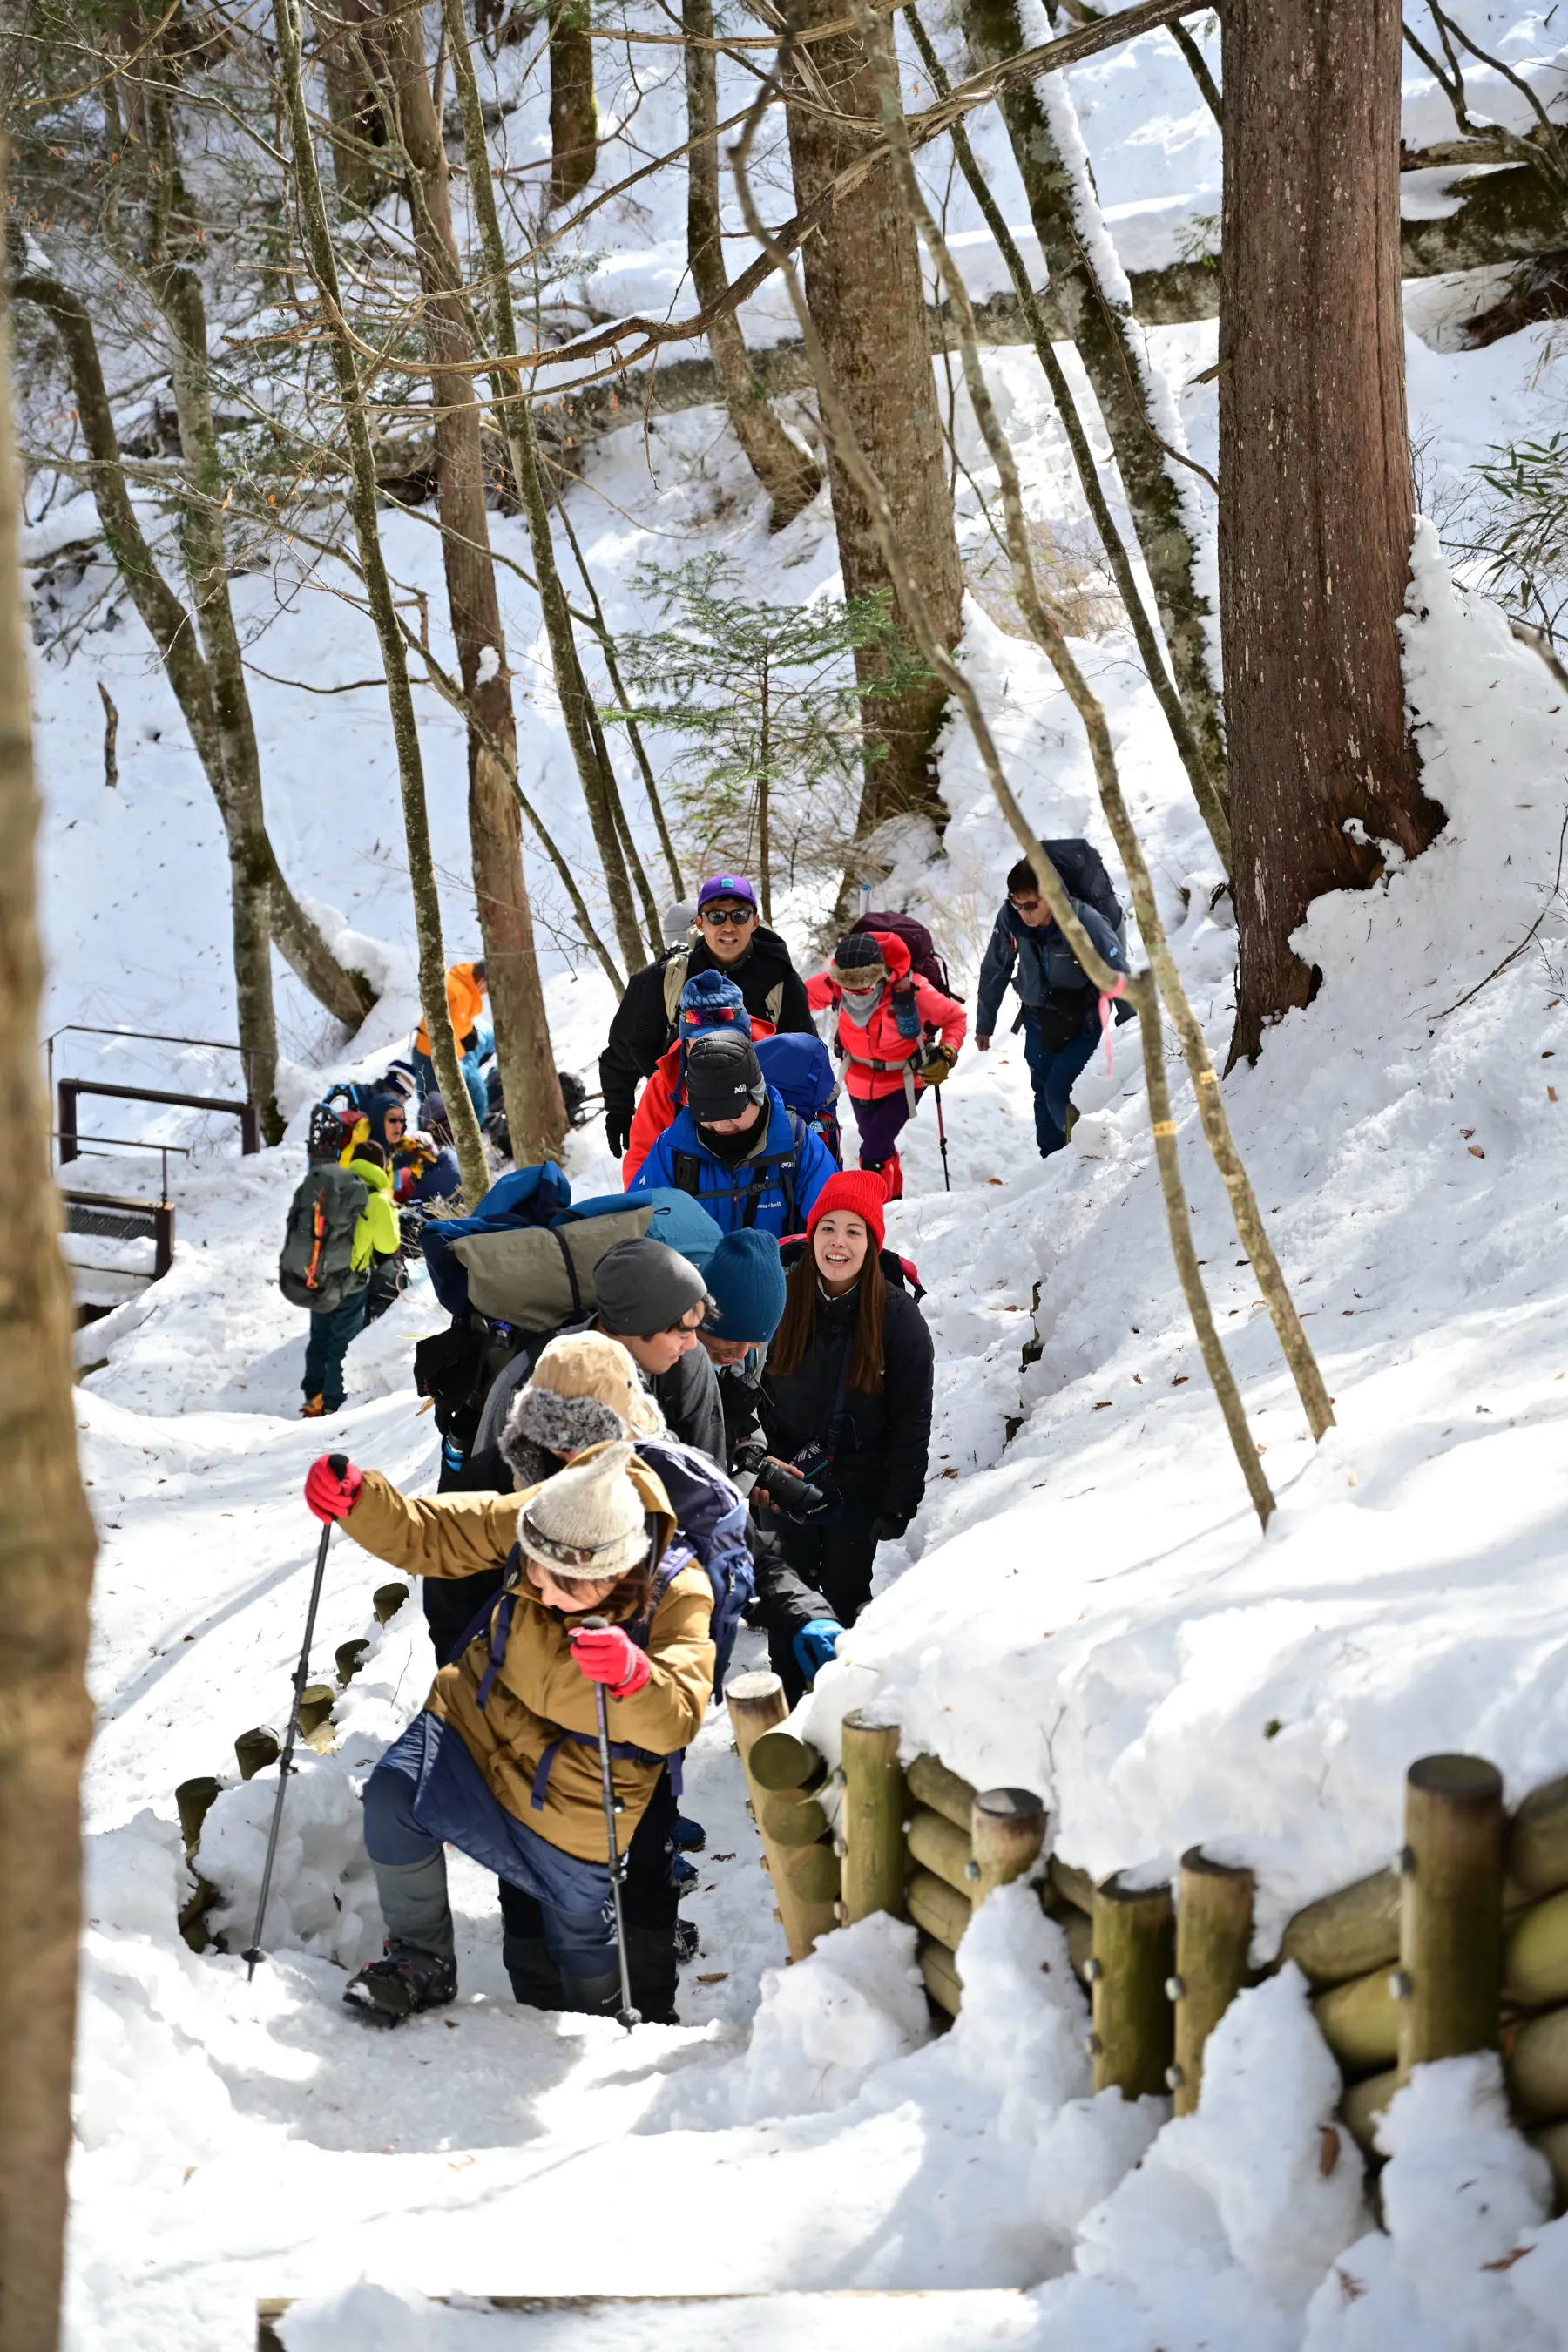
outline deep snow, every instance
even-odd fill
[[[385,1571],[335,1540],[314,1662],[359,1637],[372,1651],[337,1709],[338,1746],[292,1781],[263,1969],[186,1951],[174,1929],[184,1880],[172,1791],[193,1774],[226,1777],[200,1851],[233,1949],[247,1937],[274,1775],[238,1784],[233,1737],[285,1711],[316,1532],[297,1496],[321,1437],[294,1421],[302,1327],[270,1279],[299,1144],[242,1162],[226,1128],[132,1115],[110,1131],[195,1144],[174,1176],[180,1238],[173,1275],[81,1335],[83,1453],[102,1537],[91,1673],[101,1721],[87,1779],[89,1914],[69,2322],[74,2352],[247,2345],[258,2294],[306,2293],[290,2346],[689,2344],[773,2343],[1014,2343],[1052,2352],[1489,2352],[1568,2345],[1568,2239],[1483,2061],[1430,2070],[1391,2112],[1377,2234],[1355,2150],[1330,2124],[1338,2082],[1290,1969],[1241,1999],[1214,2041],[1197,2118],[1088,2096],[1084,2011],[1058,1935],[1023,1892],[987,1906],[964,1948],[965,2015],[935,2041],[911,1979],[910,1931],[873,1920],[787,1972],[721,1716],[701,1735],[688,1803],[708,1828],[679,2028],[639,2032],[518,2011],[507,1998],[491,1887],[458,1865],[464,1994],[456,2011],[381,2037],[341,2010],[338,1988],[379,1934],[356,1829],[355,1784],[423,1696],[431,1664],[416,1601],[378,1629],[369,1601]],[[1281,1509],[1260,1539],[1205,1381],[1171,1269],[1133,1047],[1083,1080],[1074,1150],[1040,1168],[1016,1040],[964,1057],[946,1093],[954,1192],[921,1119],[889,1236],[919,1260],[940,1359],[932,1483],[907,1543],[884,1549],[879,1597],[804,1712],[830,1752],[844,1709],[870,1698],[961,1772],[1041,1790],[1063,1855],[1091,1869],[1163,1868],[1194,1841],[1258,1870],[1260,1958],[1295,1906],[1385,1859],[1410,1759],[1451,1745],[1493,1755],[1515,1793],[1568,1767],[1562,1690],[1568,1410],[1559,1086],[1568,916],[1550,893],[1568,805],[1568,712],[1547,669],[1450,583],[1424,539],[1406,640],[1411,704],[1447,832],[1378,891],[1315,907],[1305,943],[1325,986],[1225,1092],[1335,1398],[1339,1427],[1314,1453],[1178,1084],[1184,1159],[1208,1275]],[[125,620],[37,668],[51,1030],[73,1020],[227,1035],[226,866],[205,784],[136,627]],[[374,954],[388,993],[352,1052],[285,979],[286,1101],[298,1115],[331,1069],[378,1067],[415,1013],[395,771],[377,692],[310,693],[255,679],[270,820],[285,868]],[[634,562],[712,546],[736,555],[758,595],[803,597],[837,582],[825,501],[773,540],[737,450],[711,414],[690,414],[600,445],[572,509],[615,627],[635,624]],[[1071,77],[1074,100],[1122,262],[1169,258],[1217,211],[1217,138],[1172,43],[1156,35]],[[1234,946],[1206,840],[1124,635],[1086,645],[1188,980],[1223,1056]],[[1547,329],[1471,353],[1446,349],[1466,288],[1411,290],[1410,417],[1435,500],[1458,491],[1490,444],[1556,415],[1562,372]],[[971,605],[964,654],[1039,829],[1104,836],[1080,735],[1041,661]],[[910,844],[894,883],[971,974],[1012,852],[962,731],[944,742],[945,864]],[[408,1381],[412,1341],[443,1319],[422,1285],[353,1349],[342,1442],[406,1484],[433,1480],[436,1444]],[[369,628],[287,573],[237,583],[258,667],[321,690],[374,675]],[[595,887],[531,597],[500,580],[530,787]],[[596,304],[684,301],[678,176],[597,222]],[[777,2294],[770,2305],[542,2320],[412,2312],[402,2291]],[[1079,519],[1071,469],[1029,353],[988,362],[1037,516],[1060,531]],[[431,695],[420,702],[451,955],[475,948],[458,725]],[[1149,335],[1194,455],[1214,464],[1213,324]],[[560,1064],[589,1074],[610,1005],[593,964],[551,950],[546,986]],[[606,45],[601,96],[643,146],[673,142],[679,84],[641,60],[642,110]],[[1547,20],[1474,3],[1466,20],[1556,91]],[[436,539],[418,520],[387,519],[393,569],[442,611]],[[501,66],[522,101],[498,135],[514,162],[540,152],[542,108],[515,50]],[[793,2289],[967,2289],[961,2305],[799,2304]],[[153,1083],[225,1085],[223,1055],[143,1049]],[[948,215],[978,291],[1001,278],[958,185]],[[121,789],[102,787],[99,677],[121,704]],[[1446,137],[1450,125],[1410,59],[1406,138]],[[91,529],[82,502],[60,500],[33,540],[39,557]],[[599,1129],[571,1146],[580,1190],[610,1187]],[[996,125],[975,130],[1015,222],[1022,206]],[[529,851],[546,934],[566,929],[548,867]],[[802,956],[821,906],[803,890],[782,919]],[[753,340],[788,330],[776,289],[747,310]],[[985,541],[975,495],[959,487],[965,546]],[[60,1066],[87,1073],[105,1044],[74,1037]],[[955,431],[972,470],[983,453],[961,394]],[[525,562],[521,526],[496,519],[497,545]]]

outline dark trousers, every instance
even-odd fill
[[[343,1360],[350,1343],[364,1326],[368,1289],[363,1286],[334,1310],[311,1312],[301,1389],[308,1402],[320,1394],[327,1412],[338,1412],[344,1401]]]
[[[899,1136],[911,1115],[907,1097],[901,1088],[869,1099],[851,1096],[851,1108],[859,1139],[859,1164],[863,1169],[879,1168],[895,1154]]]
[[[871,1531],[879,1512],[874,1497],[850,1496],[838,1517],[817,1528],[801,1527],[780,1516],[770,1517],[769,1532],[775,1535],[787,1565],[827,1601],[839,1623],[851,1627],[869,1598],[877,1549]],[[781,1678],[792,1707],[805,1691],[805,1680],[793,1651],[792,1631],[769,1628],[770,1664]]]
[[[1066,1115],[1075,1080],[1092,1057],[1099,1040],[1098,1029],[1084,1030],[1060,1047],[1045,1047],[1036,1024],[1026,1021],[1024,1031],[1025,1055],[1033,1087],[1037,1140],[1041,1158],[1048,1157],[1067,1146]]]

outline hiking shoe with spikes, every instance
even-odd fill
[[[458,1990],[455,1960],[390,1942],[382,1959],[363,1967],[346,1987],[342,1998],[349,2007],[378,2022],[395,2026],[416,2012],[452,2003]]]

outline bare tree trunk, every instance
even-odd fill
[[[222,696],[190,614],[164,582],[137,520],[126,486],[89,310],[82,299],[53,278],[29,274],[17,278],[13,292],[44,309],[58,331],[92,467],[91,488],[107,546],[133,604],[153,638],[225,824],[234,887],[242,898],[265,877],[271,937],[297,976],[325,1010],[353,1030],[375,999],[363,976],[342,968],[298,903],[279,865],[266,829],[258,759],[228,599],[226,568],[221,570],[202,606],[203,631],[216,610],[233,653]],[[229,747],[248,744],[248,758],[230,775]],[[216,435],[211,435],[208,404],[209,461],[216,466]],[[236,923],[254,927],[237,901]]]
[[[420,11],[405,5],[387,14],[384,31],[403,148],[408,163],[416,249],[425,293],[422,325],[431,359],[437,457],[437,496],[448,603],[463,689],[505,761],[516,770],[515,720],[485,502],[479,408],[467,362],[474,357],[451,214],[446,151],[427,76]],[[556,1157],[568,1127],[552,1055],[522,860],[520,812],[496,752],[470,727],[468,743],[471,861],[495,1021],[498,1057],[515,1156],[520,1165]]]
[[[565,205],[582,192],[593,176],[596,157],[597,131],[592,38],[588,30],[589,0],[550,0],[549,21],[551,166],[550,202],[552,206]]]
[[[477,1203],[489,1182],[483,1138],[461,1075],[447,999],[439,900],[430,842],[423,765],[402,635],[379,534],[374,453],[354,355],[343,326],[342,294],[312,138],[305,91],[299,0],[275,0],[274,21],[300,222],[307,256],[326,313],[327,337],[344,420],[350,463],[349,501],[363,581],[385,675],[400,782],[418,950],[418,977],[426,1029],[469,1203]]]
[[[591,698],[581,666],[567,599],[560,577],[530,406],[518,372],[497,368],[491,374],[492,397],[506,434],[512,474],[527,522],[542,613],[567,737],[592,826],[621,952],[628,974],[640,967],[645,955],[616,814],[616,780],[595,744]],[[489,292],[493,341],[499,359],[515,358],[519,348],[507,267],[473,62],[460,0],[444,0],[447,37],[463,121],[470,194]]]
[[[5,1927],[0,1937],[0,2337],[8,2352],[55,2352],[58,2342],[81,1906],[79,1780],[93,1718],[84,1673],[95,1536],[78,1471],[71,1387],[71,1300],[57,1243],[58,1211],[47,1146],[49,1119],[37,1047],[42,969],[35,908],[35,851],[39,809],[33,782],[27,675],[15,539],[19,497],[12,445],[9,338],[0,315],[0,1077],[7,1103],[10,1137],[0,1181],[0,1589],[6,1639],[0,1648],[0,1886],[5,1887]]]
[[[385,67],[373,29],[379,18],[374,0],[330,0],[330,5],[313,8],[319,30],[318,47],[331,121],[338,134],[329,139],[339,194],[344,205],[357,209],[373,201],[381,178],[365,150],[385,148],[388,131],[377,81]]]
[[[896,202],[889,163],[883,161],[832,213],[804,250],[805,292],[828,368],[852,424],[856,440],[887,492],[909,562],[944,646],[959,641],[963,589],[915,233]],[[787,105],[788,131],[797,204],[804,208],[879,134],[880,114],[873,62],[858,33],[847,32],[797,52],[785,96],[840,112],[843,122],[795,101]],[[868,768],[858,825],[862,837],[889,817],[909,810],[946,824],[931,752],[947,694],[934,679],[867,709],[868,736],[887,745],[887,756]],[[846,596],[892,593],[894,617],[910,636],[866,501],[829,442],[828,472]],[[840,18],[839,0],[808,0],[796,23],[800,31]],[[869,650],[856,656],[858,676],[868,684],[884,672],[879,656]],[[873,40],[891,57],[892,33],[884,20]]]
[[[1077,142],[1065,77],[1056,75],[1047,92],[1042,83],[1015,82],[999,100],[1058,314],[1077,347],[1101,413],[1149,574],[1175,679],[1223,815],[1226,794],[1225,739],[1219,696],[1210,663],[1207,626],[1211,607],[1197,583],[1197,551],[1177,467],[1162,447],[1145,383],[1146,362],[1133,316],[1100,282],[1079,214],[1080,203],[1099,207],[1083,174],[1063,152],[1062,112]],[[1016,0],[963,0],[964,37],[977,68],[1016,54],[1023,47]]]
[[[712,0],[682,0],[682,26],[689,44],[684,51],[689,137],[692,143],[688,158],[688,260],[696,299],[702,310],[721,299],[729,286],[722,248],[718,137],[717,74]],[[709,329],[708,342],[733,430],[757,479],[773,504],[769,528],[781,530],[816,497],[823,478],[819,467],[776,417],[750,364],[740,324],[731,310]]]
[[[1240,967],[1233,1055],[1256,1056],[1269,1021],[1311,999],[1316,977],[1289,945],[1311,900],[1330,889],[1369,886],[1384,869],[1378,840],[1415,855],[1435,838],[1444,813],[1424,795],[1406,723],[1396,624],[1408,582],[1415,499],[1406,436],[1399,237],[1400,0],[1229,0],[1222,20],[1226,119],[1220,375],[1220,584],[1226,654]]]

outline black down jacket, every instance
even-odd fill
[[[813,1034],[816,1027],[803,982],[780,935],[758,925],[745,955],[735,965],[719,966],[701,939],[683,943],[631,977],[613,1021],[599,1066],[605,1113],[629,1126],[639,1080],[648,1078],[678,1032],[666,1009],[666,969],[675,955],[685,959],[682,980],[710,969],[721,970],[738,984],[750,1014],[771,1021],[779,1033]]]
[[[933,1344],[895,1253],[883,1251],[880,1261],[887,1282],[883,1391],[879,1396],[847,1388],[844,1423],[832,1474],[847,1500],[865,1501],[900,1533],[920,1507],[926,1480],[932,1410]],[[831,1301],[819,1294],[814,1338],[796,1370],[783,1376],[768,1366],[761,1387],[761,1418],[771,1453],[787,1462],[805,1445],[826,1441],[846,1346],[851,1339],[858,1305],[858,1288]],[[798,1244],[780,1253],[787,1268],[805,1245]]]

